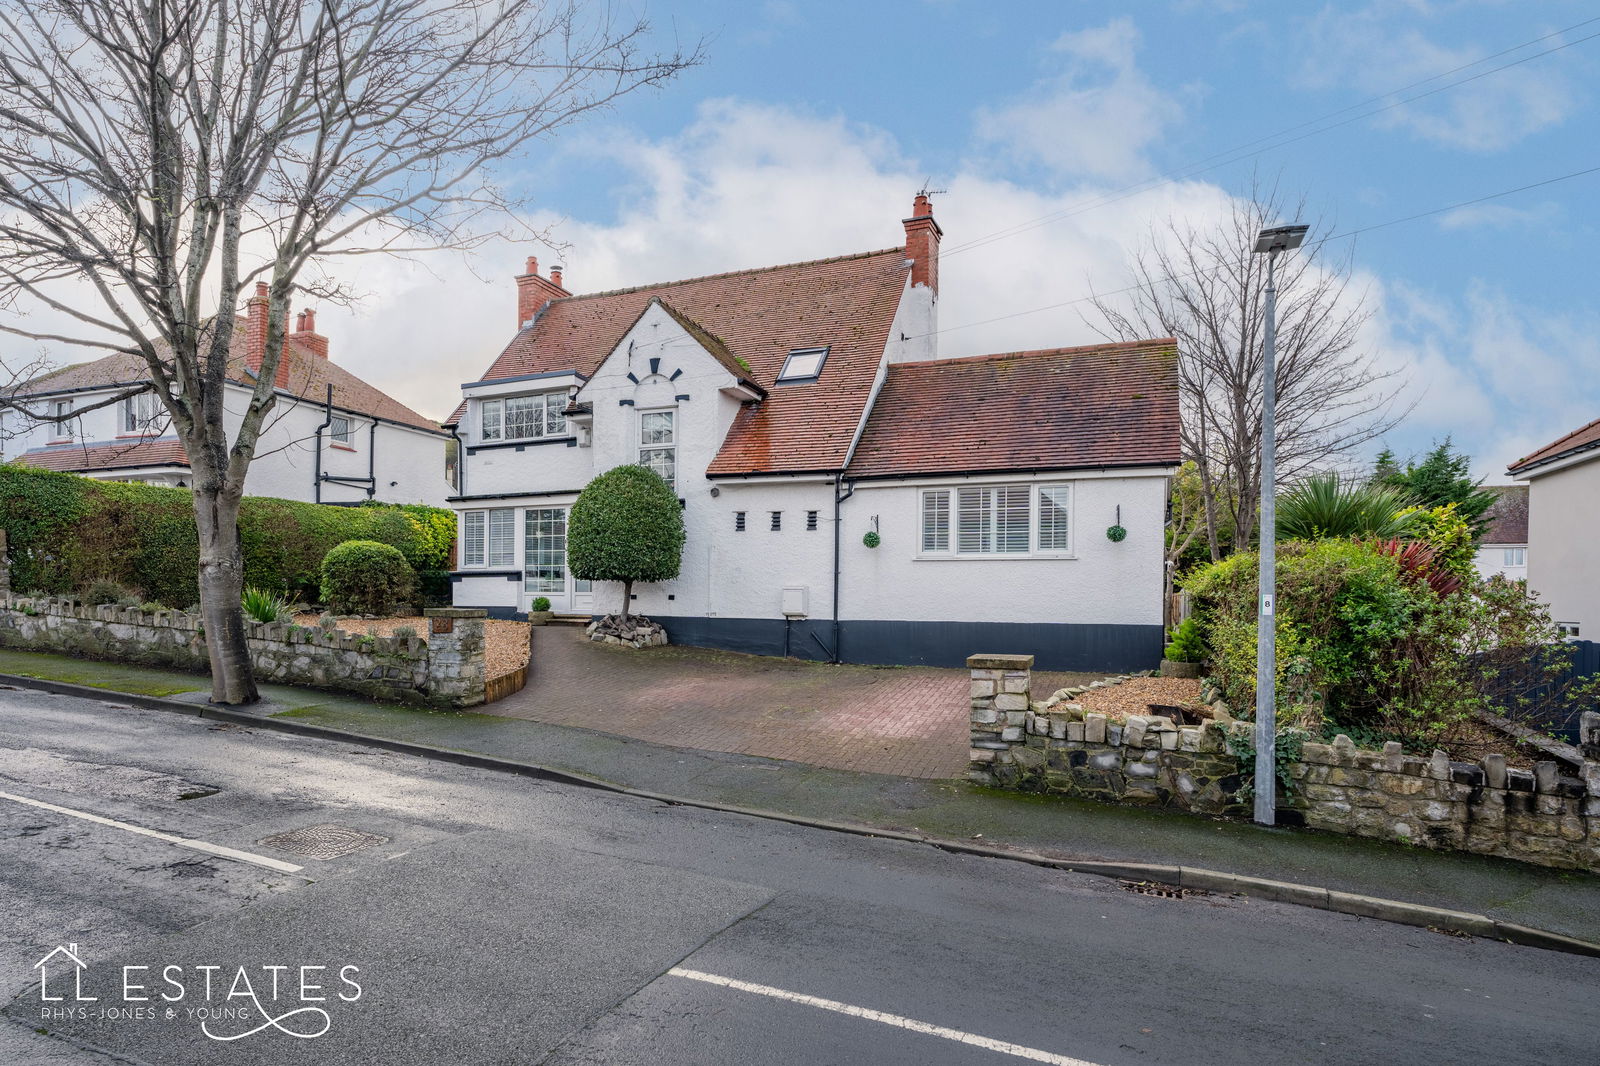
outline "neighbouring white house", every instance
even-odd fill
[[[1528,482],[1527,575],[1530,590],[1550,605],[1552,617],[1570,637],[1594,640],[1600,632],[1600,564],[1595,551],[1595,531],[1600,528],[1600,419],[1579,428],[1510,465],[1510,476]]]
[[[451,436],[439,426],[337,364],[330,356],[328,338],[316,332],[314,311],[298,314],[295,330],[287,334],[274,383],[277,401],[267,420],[246,479],[247,494],[329,504],[351,504],[366,501],[442,505],[452,490],[446,474],[446,446]],[[95,410],[82,409],[149,380],[147,366],[137,353],[120,353],[47,373],[16,388],[12,397],[34,411],[51,413],[49,420],[33,421],[14,409],[0,413],[0,459],[103,479],[188,488],[192,479],[186,454],[153,390]],[[236,434],[256,381],[265,349],[267,302],[264,285],[259,285],[234,333],[226,404],[229,439]]]
[[[1477,571],[1485,578],[1499,575],[1513,581],[1527,579],[1529,489],[1528,485],[1493,485],[1484,487],[1498,498],[1484,514],[1486,524],[1475,559]]]
[[[559,612],[587,615],[617,611],[621,585],[594,587],[569,573],[565,553],[567,509],[594,475],[634,462],[655,469],[675,487],[688,528],[681,575],[675,581],[636,586],[634,609],[664,624],[674,641],[760,653],[864,663],[957,665],[975,651],[1033,653],[1040,668],[1130,669],[1156,666],[1163,645],[1163,529],[1170,475],[1180,460],[1175,342],[1168,340],[939,359],[936,349],[939,229],[925,195],[904,222],[905,247],[584,295],[568,293],[559,266],[543,277],[532,259],[518,282],[517,332],[485,374],[463,386],[463,402],[447,422],[460,436],[460,568],[452,575],[454,603],[519,617],[541,596]]]

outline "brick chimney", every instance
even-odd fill
[[[938,291],[938,257],[942,230],[934,219],[931,203],[926,193],[919,193],[915,198],[911,217],[902,220],[905,230],[905,255],[912,263],[911,281],[913,286],[926,285],[936,296]]]
[[[301,347],[312,352],[323,359],[329,358],[329,341],[327,337],[316,333],[315,314],[314,309],[305,309],[297,317],[294,337]]]
[[[245,355],[246,365],[252,372],[259,373],[264,360],[270,303],[267,282],[257,282],[255,293],[246,303],[246,342]],[[287,387],[289,378],[288,359],[280,356],[274,382],[276,387]]]
[[[516,278],[518,289],[518,318],[517,325],[519,329],[533,317],[550,300],[566,297],[571,295],[562,285],[563,268],[559,265],[552,268],[549,279],[542,277],[538,274],[537,257],[528,257],[526,264],[526,273]]]

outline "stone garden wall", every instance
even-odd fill
[[[258,680],[351,692],[368,697],[447,707],[475,706],[485,701],[484,610],[442,608],[425,611],[431,639],[363,636],[280,623],[246,622],[248,644]],[[199,616],[180,611],[78,605],[68,600],[22,597],[0,589],[0,646],[65,654],[91,659],[173,667],[206,673],[209,663]]]
[[[1305,743],[1299,760],[1288,765],[1294,787],[1279,798],[1281,820],[1326,831],[1499,856],[1550,866],[1600,870],[1600,713],[1583,715],[1579,767],[1546,760],[1530,772],[1507,768],[1503,755],[1489,755],[1479,763],[1452,762],[1442,750],[1425,759],[1406,756],[1395,742],[1380,752],[1360,750],[1343,734],[1329,744]],[[981,783],[1217,815],[1249,816],[1250,806],[1235,795],[1251,774],[1229,746],[1248,751],[1251,723],[1210,721],[1182,727],[1163,717],[1130,717],[1120,724],[1071,702],[1030,703],[1031,656],[975,656],[968,660],[971,671],[971,778]]]

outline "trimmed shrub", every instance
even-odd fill
[[[541,596],[533,600],[531,606],[531,610],[535,612],[546,612],[551,610],[551,602],[547,597]]]
[[[103,481],[11,464],[0,464],[0,520],[10,540],[14,586],[59,594],[82,588],[98,579],[112,580],[143,593],[141,598],[173,604],[192,604],[198,600],[198,542],[189,490]],[[331,547],[348,540],[378,541],[397,547],[415,570],[446,571],[456,524],[451,511],[419,505],[366,504],[345,508],[262,497],[245,497],[238,518],[247,585],[307,600],[319,595],[321,562]]]
[[[375,541],[353,540],[337,545],[327,553],[322,563],[321,594],[324,603],[333,611],[345,614],[389,615],[403,604],[408,604],[415,591],[415,574],[402,552],[390,545]]]
[[[603,473],[590,482],[572,505],[568,527],[568,563],[575,578],[622,582],[624,587],[620,615],[629,616],[632,584],[638,581],[666,581],[678,577],[685,536],[682,509],[674,492],[658,474],[640,465],[625,465]]]
[[[132,589],[118,582],[107,579],[98,579],[85,586],[82,595],[83,602],[88,606],[119,605],[131,600],[139,602]]]

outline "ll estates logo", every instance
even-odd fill
[[[91,971],[77,942],[56,946],[34,965],[38,978],[41,1021],[96,1020],[122,1023],[179,1022],[198,1024],[200,1031],[212,1041],[229,1042],[269,1032],[307,1040],[324,1036],[332,1027],[331,1005],[359,1002],[363,993],[358,965],[319,964],[239,966],[178,963],[121,966],[114,979]]]

